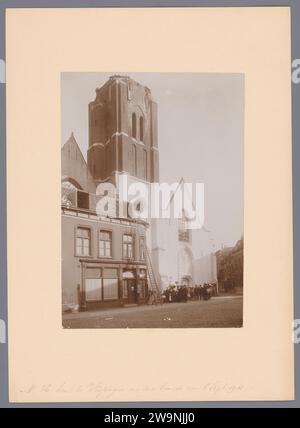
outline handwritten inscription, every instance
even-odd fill
[[[94,397],[95,399],[106,398],[110,398],[119,393],[126,392],[124,393],[161,392],[176,392],[199,391],[207,392],[213,395],[220,393],[224,393],[229,395],[235,392],[241,392],[245,389],[244,385],[240,384],[237,385],[219,381],[217,381],[198,386],[178,385],[173,385],[166,382],[158,386],[149,386],[145,385],[135,386],[118,386],[106,385],[100,382],[84,384],[72,384],[64,381],[61,385],[49,384],[32,384],[18,392],[30,395],[28,394],[46,394],[51,393],[67,395],[72,394],[85,395]]]

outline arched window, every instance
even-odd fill
[[[137,132],[136,114],[134,112],[132,115],[132,137],[135,138],[136,138]]]
[[[142,173],[143,177],[142,178],[146,180],[147,180],[147,151],[145,150],[143,150],[143,175]]]
[[[182,212],[182,216],[178,221],[178,237],[180,241],[184,241],[189,242],[190,240],[190,230],[188,227],[188,220],[184,211],[183,209]]]
[[[141,115],[139,123],[140,127],[140,141],[143,141],[144,137],[144,120],[142,116]]]
[[[133,145],[132,148],[132,175],[135,176],[137,175],[137,151],[135,145]]]

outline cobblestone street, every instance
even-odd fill
[[[63,327],[66,328],[200,328],[241,327],[243,315],[243,300],[242,296],[226,296],[213,298],[208,301],[193,301],[186,303],[175,303],[153,306],[146,305],[130,307],[99,310],[95,311],[66,314],[63,315]]]

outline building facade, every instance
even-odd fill
[[[198,259],[194,260],[193,267],[193,277],[196,284],[203,284],[205,283],[216,284],[218,292],[217,268],[216,253],[212,252],[202,256]]]
[[[241,238],[234,247],[225,248],[217,252],[216,253],[217,275],[219,292],[228,293],[243,293],[243,255],[244,245],[243,238]]]
[[[169,219],[160,219],[158,223],[157,246],[154,253],[157,255],[159,276],[160,276],[162,288],[167,288],[169,284],[176,283],[187,286],[194,286],[194,280],[193,272],[194,252],[193,231],[189,226],[189,221],[185,214],[184,208],[182,209],[181,218],[174,218],[174,200],[177,193],[183,196],[183,191],[184,180],[181,179],[177,188],[172,194],[169,205],[171,215]]]
[[[156,225],[150,221],[139,219],[132,219],[125,208],[120,217],[118,210],[115,216],[99,216],[97,212],[97,186],[102,183],[112,183],[116,188],[116,200],[119,200],[119,177],[125,175],[130,179],[147,184],[158,180],[157,111],[156,103],[153,101],[150,90],[126,76],[112,76],[102,87],[96,90],[96,98],[89,105],[89,143],[86,163],[73,134],[62,148],[62,301],[64,310],[97,308],[142,303],[147,301],[150,290],[160,286],[152,251],[156,244]]]

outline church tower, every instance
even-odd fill
[[[96,88],[96,98],[89,105],[89,146],[87,156],[88,167],[96,184],[108,181],[117,187],[117,198],[119,198],[119,177],[126,174],[129,182],[142,182],[149,188],[150,183],[159,182],[159,161],[157,127],[157,104],[153,99],[149,88],[144,86],[127,76],[114,75],[100,88]],[[158,283],[160,283],[158,265],[157,240],[157,220],[148,217],[148,227],[146,233],[142,228],[138,231],[143,238],[151,256],[153,269]],[[128,219],[127,203],[124,204],[125,215]]]
[[[96,98],[89,105],[89,146],[87,155],[88,167],[94,179],[97,183],[108,181],[116,185],[119,174],[125,173],[137,179],[147,183],[158,182],[159,176],[158,161],[159,161],[157,141],[157,106],[152,98],[150,90],[127,76],[114,75],[100,88],[96,88]]]

